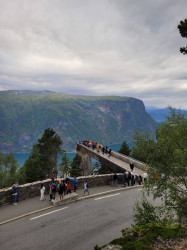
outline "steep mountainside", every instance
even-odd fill
[[[21,91],[1,91],[0,94],[0,151],[7,152],[30,152],[32,146],[43,133],[45,129],[49,127],[54,129],[61,137],[66,150],[73,150],[76,141],[82,139],[90,139],[108,145],[121,143],[124,140],[130,141],[135,130],[142,128],[151,132],[155,129],[156,123],[146,112],[142,101],[134,98],[110,96],[97,97],[85,96],[75,96],[67,95],[46,91],[41,92]]]

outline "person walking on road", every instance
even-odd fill
[[[43,184],[41,184],[40,192],[41,196],[40,197],[40,201],[43,201],[44,199],[45,188]]]
[[[85,197],[85,192],[87,192],[89,196],[89,189],[88,184],[85,180],[84,185],[84,195]]]
[[[13,186],[11,190],[12,195],[13,199],[13,205],[17,205],[17,195],[18,195],[17,191],[19,186],[17,185],[19,184],[13,184]]]
[[[74,187],[74,192],[76,192],[77,188],[77,183],[78,183],[76,179],[76,177],[74,177],[72,181],[73,189]]]

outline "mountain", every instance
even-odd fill
[[[131,142],[134,131],[141,128],[150,132],[153,132],[157,124],[149,115],[145,110],[143,102],[137,99],[128,97],[106,96],[99,97],[87,96],[77,96],[69,95],[46,91],[21,91],[14,90],[10,91],[0,91],[0,151],[6,153],[10,152],[19,153],[29,153],[32,147],[42,135],[45,129],[49,127],[54,129],[61,137],[63,141],[63,147],[67,150],[73,150],[77,141],[81,139],[90,139],[106,145],[118,144],[124,141]]]
[[[170,111],[169,112],[169,108],[157,109],[159,108],[151,107],[146,107],[146,110],[149,115],[157,122],[164,122],[166,120],[166,116],[168,116]],[[184,113],[186,118],[187,118],[187,110],[182,110],[181,108],[181,112],[183,112]]]

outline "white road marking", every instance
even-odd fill
[[[116,193],[118,194],[114,194],[106,196],[100,197],[93,200],[98,200],[110,197],[118,195],[120,195],[120,193]]]
[[[31,218],[29,219],[32,220],[48,215],[49,214],[50,214],[63,210],[68,208],[69,207],[65,207],[60,209],[44,214]]]

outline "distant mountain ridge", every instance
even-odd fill
[[[42,135],[45,129],[49,127],[54,129],[61,137],[63,141],[65,150],[70,150],[74,149],[76,141],[82,139],[90,139],[107,145],[118,144],[124,141],[131,142],[134,132],[141,128],[153,132],[157,124],[149,115],[145,110],[145,107],[142,101],[135,98],[128,97],[108,96],[77,96],[45,91],[23,91],[13,90],[11,91],[0,91],[0,151],[6,152],[23,153],[30,152],[32,147]]]
[[[169,108],[157,109],[159,108],[151,107],[146,107],[146,110],[149,115],[157,122],[164,122],[166,120],[166,116],[168,116],[170,111],[169,112]],[[187,110],[185,110],[181,109],[181,112],[184,113],[186,118],[187,118]]]

